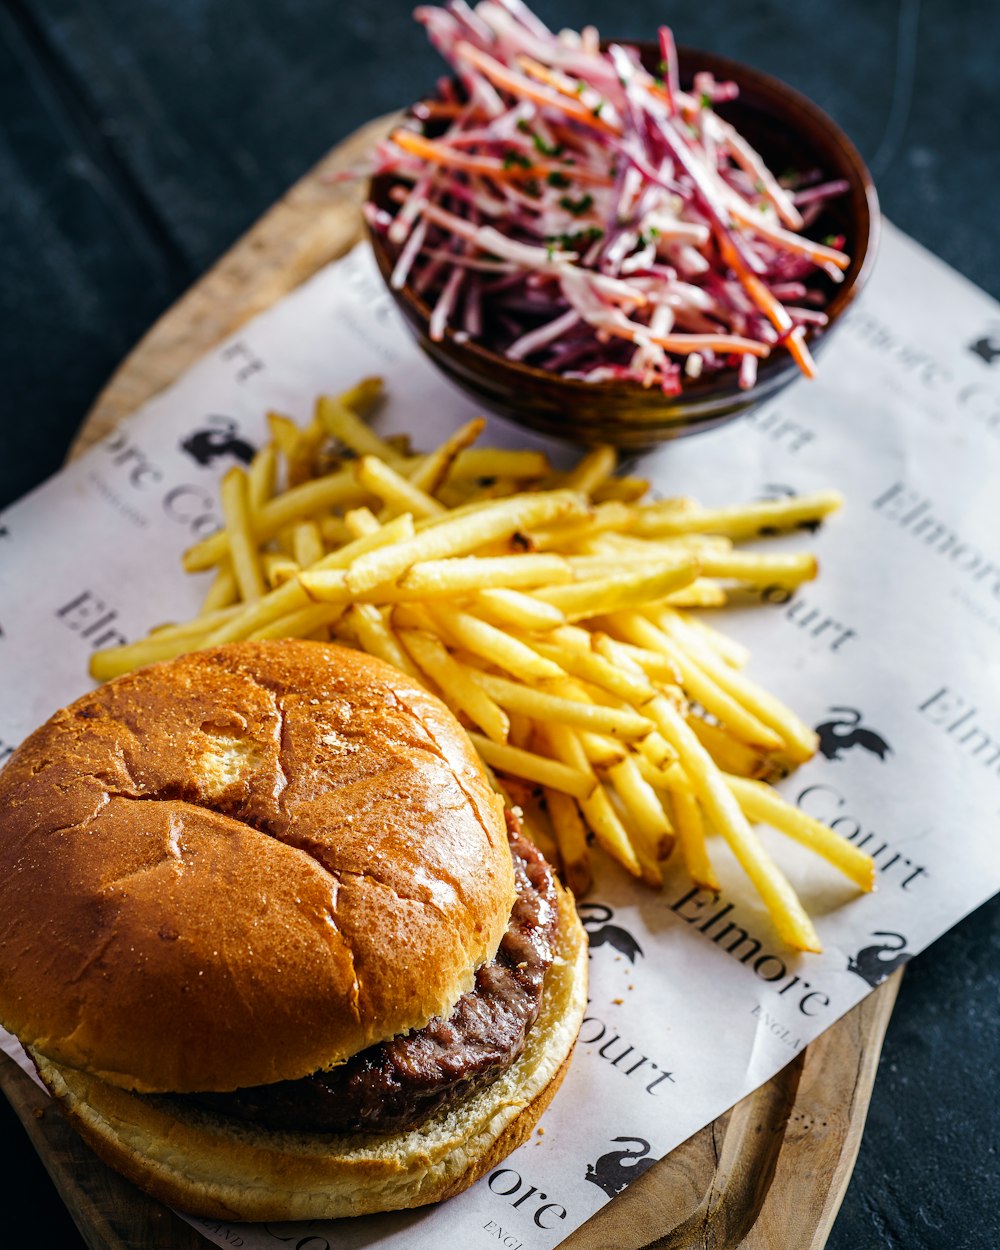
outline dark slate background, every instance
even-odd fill
[[[116,364],[157,316],[315,160],[362,121],[413,99],[431,84],[439,65],[400,0],[0,0],[0,507],[55,470],[94,396]],[[1000,297],[1000,234],[997,229],[1000,9],[994,0],[672,0],[537,0],[537,11],[553,25],[594,21],[606,34],[648,38],[659,21],[671,20],[680,41],[747,60],[791,82],[826,108],[851,133],[875,174],[884,208],[892,220],[996,297]],[[828,1245],[831,1250],[995,1250],[1000,1241],[996,1070],[1000,1067],[1000,903],[994,900],[910,967],[888,1034],[857,1168]],[[75,1250],[84,1244],[54,1198],[10,1111],[0,1098],[0,1139],[15,1156],[3,1178],[0,1224],[38,1213],[40,1243]]]

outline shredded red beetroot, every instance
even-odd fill
[[[821,245],[801,235],[830,198],[847,190],[846,182],[819,183],[820,173],[798,177],[794,193],[770,172],[757,152],[712,107],[737,96],[737,85],[697,73],[691,92],[681,90],[672,33],[660,29],[661,77],[646,71],[634,47],[614,44],[602,52],[596,29],[554,34],[519,0],[482,0],[473,11],[463,0],[451,0],[443,7],[419,7],[414,14],[455,74],[439,83],[437,98],[420,103],[377,152],[376,172],[394,175],[392,214],[367,205],[368,219],[397,249],[392,286],[409,285],[432,303],[430,337],[440,340],[448,327],[518,360],[589,381],[623,378],[678,394],[683,379],[736,366],[741,387],[754,386],[758,360],[785,347],[808,377],[816,370],[805,341],[806,327],[825,325],[821,296],[805,282],[819,271],[838,281],[849,262],[840,237]]]

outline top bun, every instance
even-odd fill
[[[500,944],[514,900],[514,880],[502,809],[461,726],[443,704],[394,668],[360,653],[321,643],[286,641],[234,644],[184,656],[113,681],[57,713],[14,753],[0,777],[0,1023],[49,1058],[137,1092],[219,1091],[301,1077],[448,1012]]]

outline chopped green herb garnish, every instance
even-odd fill
[[[547,180],[548,185],[555,188],[565,188],[571,186],[571,180],[565,175],[557,171],[553,171],[548,175]]]
[[[700,96],[700,107],[703,109],[711,109],[713,103],[711,97],[703,91]]]
[[[583,196],[578,200],[574,200],[567,196],[562,197],[559,201],[559,205],[568,212],[575,216],[579,216],[588,211],[593,206],[594,200],[592,195],[588,193]]]
[[[599,100],[592,110],[592,113],[595,118],[599,118],[605,105],[605,100]]]
[[[557,157],[561,156],[564,150],[563,145],[550,145],[537,134],[532,134],[532,142],[535,148],[540,154],[551,157]]]
[[[522,153],[514,150],[508,150],[505,154],[503,160],[503,169],[510,169],[516,167],[526,168],[531,168],[531,162],[529,158]]]

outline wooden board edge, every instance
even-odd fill
[[[0,1088],[20,1121],[89,1250],[203,1250],[209,1244],[201,1234],[166,1207],[147,1196],[99,1160],[62,1115],[54,1101],[8,1056],[0,1053]]]

